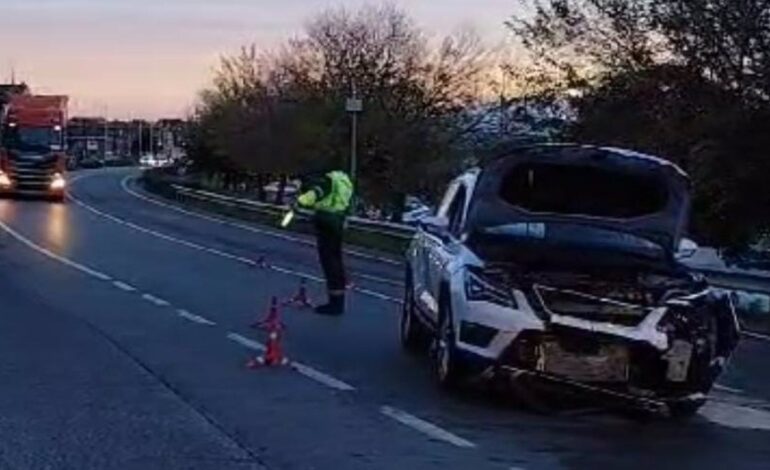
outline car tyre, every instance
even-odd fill
[[[414,295],[414,288],[411,271],[407,269],[403,303],[400,321],[400,337],[401,343],[405,350],[414,353],[422,352],[427,346],[428,333],[425,327],[417,317],[416,308],[417,308]]]
[[[440,303],[440,310],[438,326],[435,334],[432,350],[434,375],[439,385],[443,388],[449,390],[456,389],[460,384],[466,375],[466,368],[459,356],[456,344],[456,336],[451,308],[448,299],[443,298]]]
[[[697,399],[695,400],[685,400],[672,402],[668,403],[669,413],[670,417],[675,420],[686,420],[692,418],[700,409],[704,405],[706,401],[705,399]]]

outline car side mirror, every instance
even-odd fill
[[[699,248],[698,244],[691,239],[683,238],[680,242],[676,254],[676,258],[680,260],[690,258],[695,255]]]
[[[440,238],[445,239],[448,235],[449,222],[448,218],[441,216],[430,216],[420,219],[420,226],[424,231]]]

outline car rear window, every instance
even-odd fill
[[[634,174],[610,169],[552,164],[527,163],[513,168],[503,179],[499,196],[508,203],[532,212],[577,215],[611,218],[634,218],[659,212],[665,208],[668,196],[665,184],[654,176]]]

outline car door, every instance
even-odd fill
[[[432,289],[432,266],[436,257],[435,252],[442,243],[442,237],[428,226],[433,221],[447,220],[447,214],[459,186],[459,182],[451,182],[434,216],[425,220],[425,224],[421,225],[413,247],[412,257],[413,261],[413,274],[415,297],[421,311],[428,314],[428,319],[432,320],[435,316],[432,312],[438,307]]]
[[[433,236],[428,238],[426,244],[427,255],[426,259],[427,291],[424,295],[424,303],[432,321],[438,322],[440,292],[446,266],[457,256],[459,239],[464,221],[466,207],[467,191],[464,184],[458,182],[453,189],[452,194],[448,194],[447,204],[443,207],[444,211],[440,216],[448,219],[448,227],[443,236]]]

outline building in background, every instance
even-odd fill
[[[7,104],[9,100],[12,95],[23,94],[30,94],[29,86],[24,83],[20,84],[0,84],[0,111]]]
[[[93,167],[103,165],[107,155],[107,122],[104,118],[96,117],[72,117],[69,122],[67,139],[68,145],[68,152],[75,166]]]
[[[155,153],[164,157],[169,160],[177,160],[186,156],[186,146],[187,124],[183,119],[160,119],[156,124],[153,134],[156,139]]]

